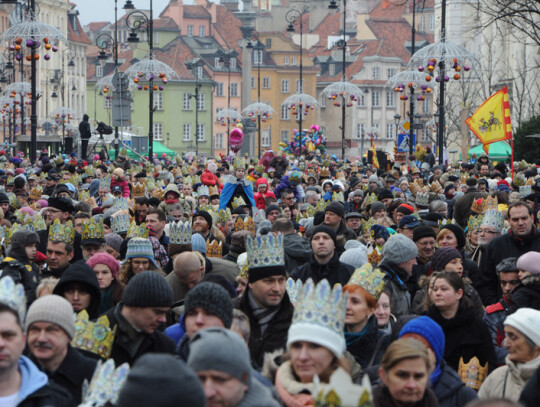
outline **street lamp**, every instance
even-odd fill
[[[395,127],[396,139],[396,145],[398,142],[398,127],[401,119],[401,115],[400,115],[396,113],[394,116]]]
[[[195,92],[192,94],[188,94],[189,98],[195,98],[195,141],[196,157],[199,153],[199,130],[198,116],[199,98],[201,85],[200,80],[201,79],[200,70],[203,66],[203,62],[199,59],[195,61],[190,61],[185,63],[187,69],[194,71],[195,79],[196,77]]]
[[[255,54],[252,53],[252,55],[257,55],[257,103],[261,104],[260,103],[261,84],[260,83],[260,70],[261,60],[263,55],[263,51],[261,50],[258,32],[254,28],[249,35],[249,41],[245,48],[250,49],[255,49],[251,41],[256,41]],[[258,157],[261,157],[261,116],[259,112],[257,116],[258,146]]]
[[[227,102],[227,110],[231,111],[230,110],[231,85],[231,61],[232,55],[234,51],[230,50],[226,53],[220,50],[220,54],[219,61],[221,63],[225,63],[228,69],[228,79]],[[230,118],[228,114],[227,116],[227,154],[229,153],[230,149],[229,135],[230,131]]]

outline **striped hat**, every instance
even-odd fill
[[[148,239],[138,238],[133,238],[128,242],[126,256],[126,260],[133,258],[144,258],[149,259],[156,268],[159,268],[155,262],[154,253],[153,249],[152,244]]]

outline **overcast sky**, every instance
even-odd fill
[[[114,0],[73,0],[73,2],[77,4],[77,9],[80,13],[79,18],[83,26],[91,22],[105,21],[114,22]],[[154,17],[157,17],[169,2],[169,0],[153,0]],[[136,8],[144,9],[148,9],[150,4],[150,0],[132,0]],[[120,17],[126,12],[122,9],[126,0],[118,0],[118,16]],[[190,4],[193,2],[188,0],[185,4]]]

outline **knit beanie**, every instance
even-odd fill
[[[281,210],[279,206],[275,204],[270,204],[272,205],[268,205],[265,210],[265,216],[268,217],[269,213],[272,211],[276,210],[280,212],[281,214]]]
[[[378,196],[378,200],[381,201],[384,199],[389,198],[394,199],[393,193],[389,190],[386,189],[379,192]]]
[[[206,254],[206,242],[204,238],[201,234],[197,233],[194,233],[191,238],[191,241],[192,251],[197,251],[201,253]]]
[[[103,252],[99,252],[91,256],[87,263],[90,267],[94,268],[98,264],[102,264],[108,267],[111,271],[111,272],[116,280],[118,273],[120,267],[119,262],[107,253]]]
[[[446,265],[452,260],[456,258],[462,258],[462,257],[459,251],[453,248],[447,247],[442,247],[435,251],[433,255],[431,260],[431,264],[433,271],[444,271]]]
[[[441,373],[440,363],[443,358],[445,345],[445,337],[442,328],[432,319],[426,316],[421,316],[411,320],[404,325],[399,335],[399,338],[408,336],[408,334],[416,334],[422,336],[427,341],[434,352],[436,357],[436,366],[430,377],[433,384],[437,383]]]
[[[536,346],[540,347],[540,330],[538,330],[538,326],[540,326],[540,311],[530,308],[521,308],[512,314],[506,317],[504,324],[512,327],[518,330],[533,342]]]
[[[214,327],[201,330],[194,334],[190,341],[190,351],[187,363],[195,372],[213,370],[226,373],[240,381],[240,382],[249,386],[251,381],[251,368],[249,351],[246,344],[239,335],[228,329]]]
[[[138,238],[133,238],[128,241],[126,256],[125,255],[126,260],[133,258],[145,258],[151,261],[153,265],[157,268],[158,267],[155,261],[153,248],[151,243],[148,239]]]
[[[455,224],[445,224],[441,229],[441,230],[446,229],[450,230],[455,236],[457,241],[457,248],[460,249],[464,248],[464,247],[466,243],[466,238],[465,234],[463,230],[459,225]]]
[[[387,210],[387,207],[383,203],[379,201],[376,201],[372,203],[370,209],[371,216],[375,216],[374,215],[377,211],[382,210],[382,209]]]
[[[140,407],[144,406],[163,407],[175,407],[182,405],[193,407],[206,407],[206,398],[200,381],[193,371],[181,360],[169,354],[147,353],[138,359],[132,367],[120,392],[116,407]]]
[[[540,274],[540,253],[535,251],[529,251],[518,258],[517,263],[517,269],[530,272],[531,274],[538,275]]]
[[[402,213],[405,215],[412,215],[414,212],[414,208],[410,205],[406,204],[402,204],[397,208],[396,212],[401,213]]]
[[[374,174],[372,175],[368,178],[368,182],[379,182],[379,179],[377,175]]]
[[[347,264],[352,266],[356,269],[361,267],[368,262],[367,253],[367,248],[359,242],[358,242],[360,246],[358,247],[347,249],[341,255],[339,259],[341,263]]]
[[[342,219],[345,215],[345,210],[344,206],[341,202],[335,201],[333,201],[327,205],[325,209],[325,213],[329,211],[334,213],[341,217]]]
[[[106,244],[118,252],[120,252],[121,245],[123,240],[118,234],[114,233],[107,233],[104,238],[106,243]]]
[[[218,284],[210,282],[201,282],[189,291],[184,300],[184,315],[188,315],[189,311],[199,308],[209,311],[219,318],[227,329],[231,327],[233,316],[233,305],[230,297],[226,290]],[[183,322],[185,325],[185,316]]]
[[[141,307],[170,307],[173,302],[173,293],[171,288],[164,277],[160,274],[154,271],[145,271],[134,276],[128,283],[123,294],[122,301],[126,306]]]
[[[75,319],[72,305],[68,300],[58,295],[53,294],[40,297],[33,302],[28,311],[26,317],[26,332],[32,324],[36,322],[48,322],[57,325],[63,329],[71,341],[75,335],[76,330],[75,323]]]
[[[418,254],[418,250],[416,244],[409,238],[402,234],[395,234],[390,237],[383,246],[382,254],[384,260],[397,265],[404,263],[415,258]]]
[[[113,174],[120,178],[123,178],[124,176],[124,170],[121,168],[115,168],[113,172]]]
[[[330,237],[334,242],[334,244],[337,244],[337,238],[336,233],[333,229],[328,226],[320,224],[314,228],[313,228],[310,239],[310,243],[315,235],[318,233],[325,233],[329,235]]]
[[[192,221],[196,220],[194,219],[199,216],[204,218],[207,222],[210,229],[211,228],[213,224],[212,217],[207,211],[198,211],[193,215],[192,220]]]

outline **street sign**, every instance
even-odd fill
[[[409,141],[410,139],[409,134],[405,134],[402,133],[398,134],[398,151],[406,152],[410,151],[410,146]],[[412,146],[413,144],[413,150],[416,143],[416,134],[413,134],[413,141]]]
[[[414,123],[413,125],[413,129],[423,129],[424,127],[423,123]]]
[[[400,133],[408,133],[410,129],[410,123],[408,119],[404,119],[406,120],[401,121],[399,125],[399,129]]]
[[[113,127],[126,127],[131,125],[131,93],[128,89],[129,81],[128,76],[122,72],[118,72],[114,74],[112,81],[114,88],[112,103],[112,122]]]

